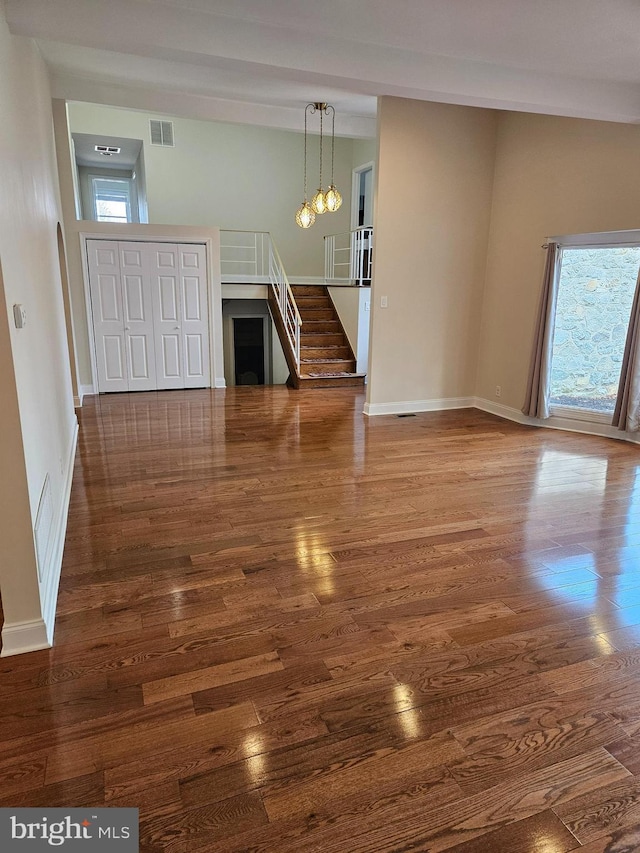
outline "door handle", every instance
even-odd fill
[[[180,328],[179,326],[175,326],[174,329],[175,330],[179,330]]]
[[[130,329],[129,325],[128,327],[127,325],[125,328],[126,331],[129,331]]]

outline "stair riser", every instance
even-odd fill
[[[309,378],[302,377],[299,381],[299,388],[306,389],[336,387],[343,387],[364,386],[364,376],[342,377],[317,377]]]
[[[321,333],[326,332],[337,333],[341,333],[340,325],[337,321],[329,320],[307,320],[306,322],[303,318],[303,333]]]
[[[344,336],[340,333],[319,333],[305,332],[305,328],[303,325],[301,336],[301,346],[321,346],[344,345]]]
[[[297,297],[296,300],[299,310],[302,310],[308,308],[314,308],[327,309],[331,307],[328,297]]]
[[[335,314],[331,308],[308,308],[305,306],[301,306],[298,304],[299,311],[303,322],[307,321],[335,321]]]
[[[320,297],[325,296],[327,292],[325,287],[322,285],[292,285],[291,289],[296,299],[299,297],[308,296]]]
[[[355,373],[355,362],[352,360],[346,360],[342,362],[338,362],[307,364],[301,363],[300,370],[302,376],[325,374],[328,375],[338,373]]]
[[[301,346],[301,359],[317,359],[330,358],[349,359],[351,354],[347,346],[332,346],[325,347],[313,346]]]

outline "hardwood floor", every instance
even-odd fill
[[[521,427],[475,410],[366,419],[359,389],[295,392],[284,387],[89,397],[83,411],[53,650],[0,660],[0,806],[138,806],[143,851],[227,853],[407,853],[413,851],[476,853],[636,853],[640,848],[640,454],[637,446],[589,436]]]

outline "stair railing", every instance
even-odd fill
[[[269,272],[270,284],[279,309],[280,315],[283,322],[287,337],[293,351],[297,368],[300,368],[300,342],[302,321],[285,270],[274,242],[269,235],[268,245],[269,261]]]
[[[269,282],[297,368],[300,368],[300,341],[302,321],[285,270],[274,242],[269,232],[256,232],[221,230],[220,262],[223,282]]]
[[[370,284],[373,244],[373,227],[361,227],[347,232],[325,236],[325,277],[326,281],[347,282],[359,286]]]

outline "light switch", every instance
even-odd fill
[[[19,304],[14,304],[13,309],[15,326],[18,330],[25,327],[27,319],[26,310],[23,305]]]
[[[386,296],[381,296],[380,303],[380,307],[383,308],[387,308],[388,306],[388,297]]]

